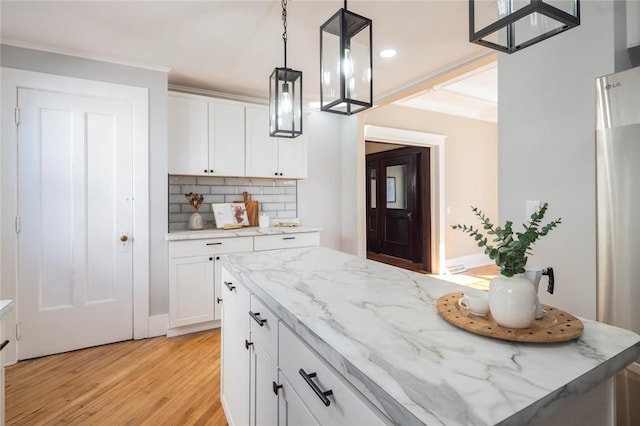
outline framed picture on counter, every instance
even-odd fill
[[[213,214],[216,228],[222,229],[226,225],[235,225],[240,224],[244,226],[249,226],[249,222],[246,210],[246,207],[244,203],[212,203],[211,207]]]

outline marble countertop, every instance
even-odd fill
[[[318,232],[321,228],[308,226],[282,227],[277,226],[262,228],[255,226],[251,226],[232,230],[214,229],[213,228],[200,230],[177,231],[166,234],[165,239],[169,241],[192,240],[214,238],[230,238],[244,236],[256,236],[299,233]]]
[[[627,330],[584,319],[584,332],[577,341],[551,344],[526,344],[503,341],[476,335],[450,325],[437,314],[436,300],[444,294],[464,289],[459,285],[324,248],[305,248],[232,255],[223,258],[223,266],[254,293],[328,362],[396,423],[403,425],[461,425],[526,424],[542,417],[599,384],[640,356],[640,336]]]
[[[13,307],[13,305],[12,300],[0,300],[0,319],[4,318],[8,313],[12,311]]]

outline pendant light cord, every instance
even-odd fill
[[[287,68],[287,9],[286,11],[287,4],[287,0],[282,0],[281,5],[282,3],[282,12],[283,28],[284,28],[282,36],[283,41],[284,45],[284,68]]]

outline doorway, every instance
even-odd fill
[[[367,257],[376,260],[413,270],[431,272],[431,259],[430,152],[429,148],[419,147],[401,147],[366,155],[366,219]]]

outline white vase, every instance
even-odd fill
[[[200,213],[199,212],[195,212],[190,216],[189,221],[189,229],[195,230],[199,230],[204,228],[204,221]]]
[[[536,315],[536,293],[533,284],[527,279],[520,274],[512,277],[508,277],[500,275],[491,280],[489,290],[489,302],[491,315],[500,326],[519,329],[530,327],[534,322]]]

